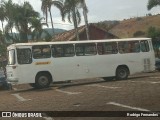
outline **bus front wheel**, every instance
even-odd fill
[[[51,82],[51,79],[49,75],[45,73],[41,73],[40,75],[39,73],[36,77],[36,83],[35,81],[36,88],[40,88],[38,89],[44,88],[48,88]]]
[[[118,67],[116,71],[116,79],[119,80],[124,80],[128,78],[129,72],[128,68],[123,66],[122,67]]]

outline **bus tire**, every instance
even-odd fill
[[[128,78],[129,72],[128,68],[125,66],[121,66],[117,68],[116,73],[116,79],[119,80],[126,80]]]
[[[39,73],[36,77],[36,79],[35,84],[36,88],[40,89],[44,88],[48,88],[49,87],[51,82],[51,78],[50,75],[49,75],[46,73]]]

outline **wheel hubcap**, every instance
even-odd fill
[[[42,85],[43,86],[48,84],[48,78],[45,76],[41,76],[38,81],[40,85]]]
[[[125,70],[121,70],[119,71],[119,75],[121,78],[125,78],[127,74]]]

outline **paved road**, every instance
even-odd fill
[[[100,78],[96,78],[84,80],[73,81],[69,83],[55,83],[48,89],[36,90],[32,88],[28,85],[22,85],[14,86],[14,91],[0,91],[0,111],[150,111],[148,112],[156,111],[160,111],[160,75],[159,71],[154,73],[146,73],[134,75],[135,76],[130,76],[128,80],[116,81],[115,80],[111,81],[105,81]],[[48,114],[46,118],[37,118],[37,120],[53,120],[51,119],[58,120],[82,120],[80,119],[89,120],[134,120],[138,118],[132,117],[134,118],[129,117],[125,118],[101,117],[91,117],[85,118],[79,117],[75,118],[69,117],[71,118],[63,118],[55,117],[51,118]],[[140,118],[143,120],[151,120],[151,119],[155,120],[160,118],[154,117],[150,118],[148,117],[146,118]],[[8,120],[10,118],[4,118]],[[17,118],[21,120],[22,118]],[[26,120],[29,118],[24,118]]]

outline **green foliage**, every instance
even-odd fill
[[[50,42],[52,40],[52,36],[47,32],[46,31],[47,36],[46,34],[45,40],[46,42]]]
[[[28,25],[29,26],[30,26],[32,21],[30,21],[34,18],[38,18],[39,17],[39,13],[35,11],[29,2],[25,2],[22,4],[16,4],[11,1],[13,0],[10,0],[6,1],[2,1],[1,4],[2,8],[0,9],[4,10],[0,13],[2,15],[4,14],[5,16],[0,19],[3,23],[4,18],[5,19],[7,23],[5,27],[5,33],[6,37],[11,38],[12,38],[12,39],[14,43],[20,40],[19,39],[20,37],[21,42],[28,42],[28,37],[27,37],[30,32],[29,29]],[[14,36],[13,32],[12,31],[13,27],[14,28],[21,34],[18,36]],[[12,34],[9,34],[10,33]]]
[[[78,0],[65,0],[63,10],[62,19],[64,22],[66,17],[67,17],[69,22],[72,23],[73,22],[75,30],[75,32],[77,40],[79,40],[78,26],[81,22],[81,15],[79,11],[79,7],[80,1]]]
[[[155,54],[158,58],[160,55],[159,55],[160,41],[160,29],[158,29],[154,27],[150,27],[148,30],[148,37],[152,38],[153,47],[154,47]]]
[[[48,13],[49,11],[51,22],[52,27],[53,31],[53,35],[54,33],[54,27],[52,17],[51,8],[53,5],[59,9],[61,13],[62,16],[63,8],[63,0],[41,0],[42,2],[41,9],[44,15],[46,15],[46,23],[48,23]]]
[[[63,11],[63,15],[62,18],[63,16],[63,21],[65,21],[65,17],[67,16],[68,20],[68,22],[72,23],[73,21],[74,25],[77,25],[81,23],[81,16],[78,8],[79,2],[78,0],[73,0],[75,1],[71,0],[65,0],[64,5]]]
[[[147,7],[149,11],[150,10],[152,9],[152,8],[157,6],[160,5],[160,0],[149,0],[148,3]]]
[[[32,40],[37,39],[37,40],[40,39],[43,32],[44,31],[43,28],[44,25],[47,26],[49,25],[45,23],[42,23],[43,18],[33,18],[31,21],[31,26],[29,28],[31,32],[32,30],[31,34],[32,32]]]
[[[158,29],[154,27],[149,27],[148,31],[147,36],[153,39],[154,41],[155,39],[160,37],[160,29]]]
[[[6,47],[4,45],[0,45],[0,56],[5,56],[6,54]]]
[[[13,41],[13,43],[22,42],[28,42],[28,36],[33,35],[33,38],[40,38],[41,35],[44,31],[41,29],[44,24],[43,22],[43,25],[41,20],[40,22],[40,14],[33,9],[32,5],[28,2],[26,1],[21,4],[14,3],[13,0],[1,0],[0,3],[0,20],[2,24],[2,31],[3,29],[3,22],[5,22],[6,23],[4,31],[2,32],[7,40]],[[85,22],[88,22],[87,18],[86,18],[88,11],[88,9],[86,5],[85,0],[41,0],[42,2],[41,9],[44,14],[45,16],[46,14],[46,22],[47,24],[48,12],[50,15],[50,17],[52,20],[51,7],[54,6],[60,10],[61,14],[62,16],[63,14],[63,21],[65,17],[67,17],[69,21],[74,23],[75,28],[77,29],[79,24],[81,23],[81,15],[79,11],[79,9],[83,9],[84,12],[85,10],[86,15],[84,15],[85,19]],[[46,40],[49,41],[53,38],[49,35],[47,35]],[[15,29],[19,32],[18,34],[14,34],[11,30]],[[52,27],[53,29],[53,23],[51,19]],[[78,29],[76,32],[78,33]]]

